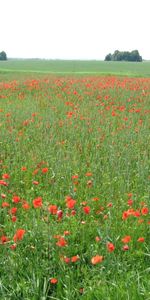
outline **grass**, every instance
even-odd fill
[[[66,74],[68,73],[79,74],[83,74],[87,73],[92,74],[102,74],[109,75],[107,74],[121,75],[141,77],[150,77],[150,62],[146,61],[141,63],[129,62],[115,62],[93,61],[80,61],[50,60],[36,60],[32,59],[30,60],[9,60],[5,62],[0,61],[0,73],[14,72],[31,73],[55,73],[59,74],[62,73]]]
[[[16,72],[6,72],[0,85],[0,227],[0,299],[21,300],[46,300],[50,299],[61,300],[101,300],[128,299],[134,300],[141,299],[150,300],[150,222],[149,215],[150,145],[149,124],[150,102],[150,78],[135,78],[111,76],[74,75],[25,74],[20,75]]]

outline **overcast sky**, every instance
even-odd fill
[[[104,59],[105,55],[116,50],[130,50],[138,49],[144,59],[150,59],[150,0],[0,0],[0,51],[4,50],[9,57],[27,58],[76,59]]]

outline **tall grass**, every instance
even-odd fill
[[[149,124],[150,102],[150,79],[137,78],[101,77],[50,77],[45,78],[0,82],[0,169],[0,226],[0,299],[35,299],[60,299],[110,300],[119,299],[150,299],[150,282],[149,278],[150,266],[150,238],[149,199],[150,161],[149,157],[150,145]]]

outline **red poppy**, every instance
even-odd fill
[[[107,245],[107,249],[109,252],[113,252],[115,249],[115,245],[114,247],[113,243],[108,242]]]
[[[121,241],[126,244],[130,242],[131,240],[131,236],[125,236],[124,239],[123,237]]]
[[[55,205],[49,205],[48,210],[52,215],[56,215],[58,210],[58,207]]]
[[[57,278],[52,278],[50,281],[50,283],[55,284],[59,281],[58,280]]]
[[[1,236],[0,240],[2,244],[4,244],[9,241],[9,238],[7,236],[3,235],[4,236]]]
[[[95,255],[97,256],[92,257],[91,262],[94,266],[95,265],[101,263],[103,261],[104,257],[99,255]]]
[[[43,168],[42,171],[42,173],[47,173],[48,172],[48,168]]]
[[[122,248],[123,251],[128,251],[129,250],[129,246],[128,245],[124,245]]]
[[[61,236],[56,244],[58,247],[65,247],[67,245],[67,241],[62,237]]]
[[[26,231],[23,229],[18,229],[15,234],[13,238],[14,242],[16,242],[23,239],[23,237]]]
[[[146,215],[150,212],[149,211],[148,207],[143,207],[141,210],[142,215]]]
[[[5,174],[2,175],[2,179],[9,179],[10,177],[10,175],[5,173]]]
[[[83,206],[83,210],[85,214],[89,214],[90,212],[90,207],[89,206],[85,206],[84,208]]]
[[[43,198],[39,197],[33,200],[33,204],[34,208],[37,208],[42,207],[42,199]]]
[[[75,263],[76,262],[80,259],[78,255],[75,256],[74,255],[71,259],[71,262]]]
[[[137,241],[142,243],[146,240],[145,239],[144,237],[139,237]]]
[[[2,207],[4,208],[5,207],[9,207],[10,206],[8,202],[2,202]]]
[[[8,186],[8,182],[7,184],[4,180],[0,180],[0,185],[7,186]]]
[[[21,202],[20,201],[20,197],[16,195],[14,197],[13,195],[12,202],[17,203]]]
[[[66,206],[70,209],[74,209],[75,203],[76,205],[76,200],[72,199],[71,198],[68,202],[67,200]]]
[[[22,204],[22,208],[26,210],[27,210],[31,207],[30,206],[26,201]]]

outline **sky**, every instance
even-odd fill
[[[0,52],[4,50],[9,58],[34,58],[57,59],[82,59],[103,60],[108,53],[112,53],[116,50],[123,51],[131,51],[137,49],[144,59],[150,59],[150,19],[149,15],[150,9],[150,0],[0,0]]]

